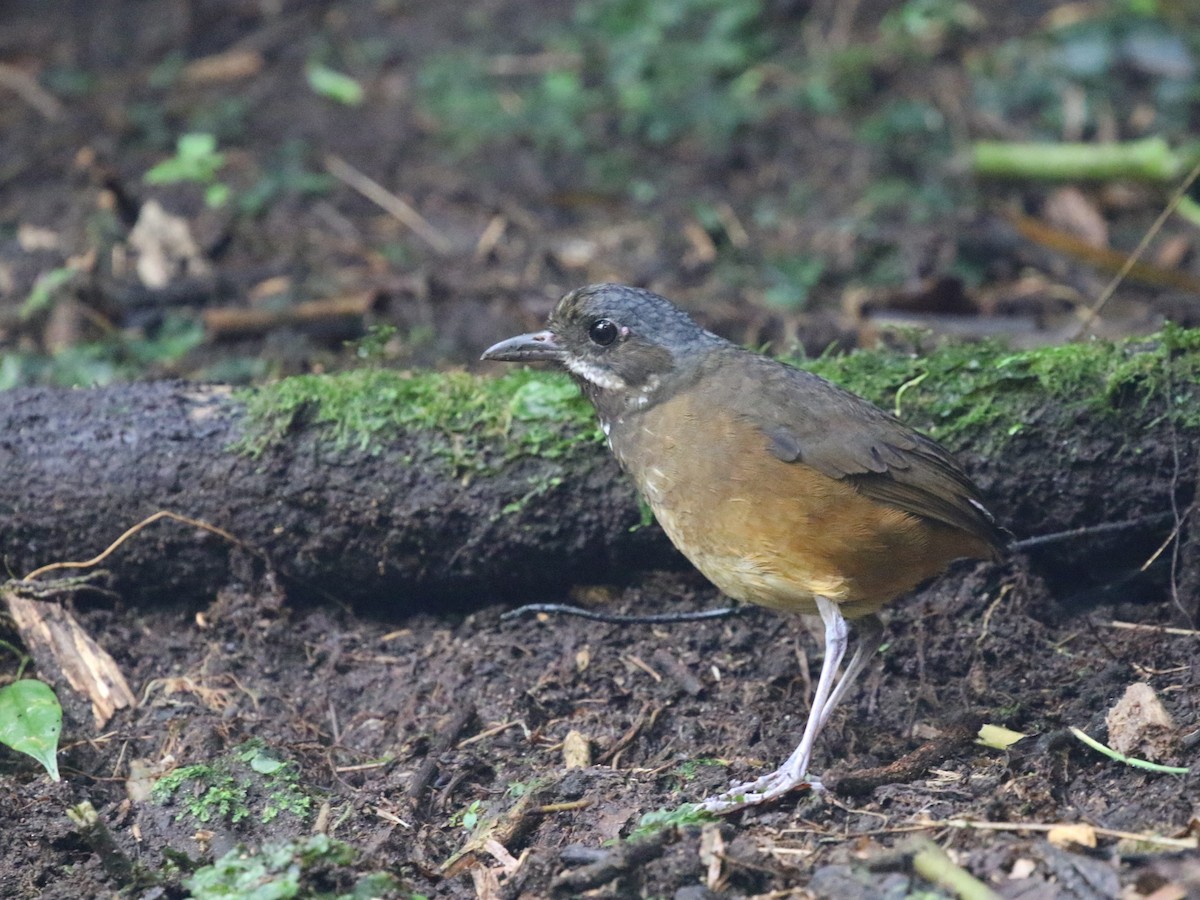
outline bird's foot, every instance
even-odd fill
[[[752,781],[735,785],[720,794],[708,798],[700,804],[702,810],[715,815],[724,815],[751,806],[762,804],[779,798],[798,789],[807,788],[815,793],[822,793],[825,789],[818,777],[806,774],[797,774],[788,770],[784,767]]]

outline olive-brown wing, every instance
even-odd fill
[[[981,555],[996,555],[1006,542],[1006,535],[985,508],[977,490],[953,457],[940,445],[866,401],[813,374],[750,353],[735,351],[715,362],[721,375],[708,383],[722,385],[722,403],[742,411],[762,432],[772,453],[783,461],[803,463],[830,477],[848,482],[864,495],[876,501],[951,526],[975,537],[986,548]]]

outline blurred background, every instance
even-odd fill
[[[0,0],[0,387],[37,383],[77,385],[166,376],[244,383],[293,372],[330,370],[375,361],[397,366],[474,366],[480,350],[498,338],[537,326],[563,291],[600,279],[637,283],[674,298],[731,339],[784,354],[872,344],[912,328],[973,339],[1000,336],[1021,347],[1072,339],[1103,289],[1200,159],[1200,1],[964,2],[957,0],[610,0],[464,0],[460,2],[271,0]],[[1200,206],[1186,194],[1089,329],[1110,338],[1152,331],[1167,320],[1200,325]],[[1113,158],[1058,157],[1018,145],[1026,141],[1112,144]]]

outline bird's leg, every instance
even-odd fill
[[[858,640],[858,644],[852,657],[836,688],[821,711],[821,716],[817,729],[818,734],[824,729],[832,712],[840,703],[854,682],[881,646],[884,634],[882,621],[877,615],[871,614],[855,622],[855,630]]]
[[[721,812],[762,802],[787,793],[805,782],[814,744],[832,709],[845,693],[841,685],[835,686],[837,670],[846,651],[848,640],[847,623],[836,603],[818,595],[815,599],[825,630],[825,653],[819,678],[802,738],[795,750],[779,769],[752,782],[735,786],[724,793],[706,800],[701,806],[708,812]],[[852,677],[858,674],[869,657],[856,653],[846,675]],[[819,781],[807,781],[819,789]],[[871,653],[878,645],[877,635]]]

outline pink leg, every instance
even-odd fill
[[[882,638],[882,623],[874,614],[863,619],[860,626],[860,643],[840,681],[835,677],[848,645],[848,630],[846,621],[837,605],[824,597],[816,597],[816,603],[825,627],[825,654],[808,718],[800,743],[779,769],[752,782],[736,785],[727,791],[704,801],[701,807],[710,812],[721,813],[764,802],[783,795],[802,785],[809,785],[815,790],[821,789],[819,780],[809,776],[808,771],[816,739],[826,725],[831,714],[881,644]]]

